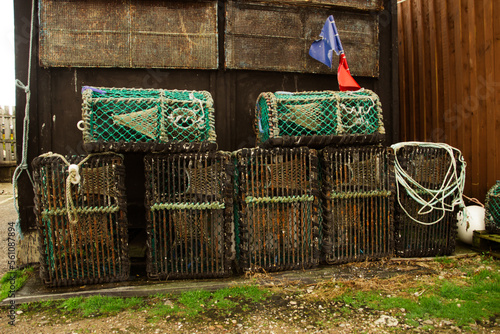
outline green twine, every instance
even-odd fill
[[[335,192],[330,195],[331,200],[332,199],[343,199],[362,198],[376,197],[379,196],[388,197],[391,195],[391,191],[386,190],[384,191],[373,190],[375,191],[357,192],[341,192],[339,193]]]
[[[196,210],[217,209],[225,209],[225,204],[218,202],[205,202],[203,203],[156,203],[152,205],[150,209],[151,211],[160,210],[187,210],[192,209]]]
[[[107,206],[105,207],[101,206],[99,207],[90,207],[76,208],[72,209],[72,212],[78,214],[84,214],[101,213],[105,214],[114,213],[120,210],[118,206]],[[68,209],[64,208],[56,208],[58,209],[53,209],[47,210],[47,209],[42,212],[42,216],[44,217],[48,216],[61,215],[67,214]]]
[[[244,201],[248,204],[274,203],[285,203],[302,202],[307,201],[311,202],[315,200],[313,195],[304,195],[300,196],[286,196],[264,197],[259,197],[247,196]]]

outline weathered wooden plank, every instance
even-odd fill
[[[15,143],[14,128],[15,118],[14,107],[12,107],[12,114],[11,111],[11,107],[5,106],[4,108],[0,107],[1,126],[0,151],[0,163],[16,163],[15,147]]]
[[[407,119],[409,109],[408,102],[409,91],[407,67],[408,67],[405,46],[406,42],[405,37],[406,36],[405,29],[405,21],[399,18],[398,23],[398,55],[399,59],[398,61],[399,69],[398,67],[399,75],[399,94],[401,98],[399,107],[400,113],[400,124],[397,125],[400,127],[400,132],[403,136],[406,132],[406,129],[401,129],[405,127],[410,124]],[[397,13],[398,17],[402,17],[402,10],[403,6],[397,6]]]
[[[492,168],[494,169],[495,177],[489,180],[488,187],[490,187],[495,184],[493,180],[496,179],[500,179],[500,168],[499,170],[500,162],[500,90],[498,86],[493,90],[494,98],[494,105],[495,111],[491,120],[489,120],[493,125],[488,134],[490,139],[491,137],[495,142],[495,155],[489,159]],[[490,73],[493,76],[488,76],[487,79],[488,84],[498,84],[500,77],[500,60],[498,55],[500,55],[500,20],[496,19],[493,19],[493,51],[495,55],[494,60],[494,67]],[[500,14],[500,3],[493,1],[493,7],[492,14],[493,18],[498,18]]]
[[[404,38],[405,44],[405,53],[407,56],[406,64],[407,62],[408,81],[409,85],[408,92],[408,114],[407,118],[408,122],[404,127],[405,131],[401,136],[403,141],[413,140],[416,136],[416,125],[415,104],[417,100],[415,94],[415,70],[414,72],[415,55],[413,46],[414,40],[412,14],[412,3],[408,2],[405,2],[399,5],[403,7],[403,14],[402,19],[404,20],[405,34]]]
[[[447,117],[452,104],[450,96],[451,94],[450,69],[452,61],[452,57],[451,52],[452,48],[448,24],[447,7],[447,1],[439,1],[437,4],[437,20],[441,25],[438,33],[442,33],[439,40],[442,46],[439,50],[440,56],[440,61],[442,68],[443,100],[442,121],[444,131],[442,133],[443,137],[442,142],[446,142],[450,144],[451,130]]]
[[[352,9],[365,10],[383,10],[383,4],[382,0],[260,0],[260,2],[267,3],[277,3],[286,4],[303,5],[314,6],[312,5],[321,6],[334,6]]]
[[[0,107],[1,125],[0,133],[1,137],[0,138],[0,162],[1,162],[5,161],[7,157],[6,158],[5,143],[5,132],[6,124],[5,119],[6,119],[5,115],[8,110],[7,107]]]
[[[334,56],[333,70],[311,58],[308,54],[311,43],[318,38],[325,21],[328,15],[334,15],[336,22],[349,63],[352,74],[356,76],[378,77],[379,65],[378,16],[365,13],[353,13],[330,9],[326,11],[311,7],[286,5],[282,6],[264,6],[253,3],[244,3],[231,1],[227,3],[226,14],[225,66],[230,69],[240,69],[282,71],[314,73],[336,73],[336,57]]]
[[[485,35],[485,42],[484,49],[485,57],[483,78],[480,82],[484,90],[482,93],[486,102],[487,110],[484,119],[487,125],[485,130],[488,136],[483,136],[483,141],[487,150],[486,154],[488,161],[494,161],[499,148],[496,147],[500,139],[495,133],[495,125],[494,123],[496,108],[494,97],[494,89],[492,90],[485,84],[488,80],[485,78],[491,77],[492,73],[494,70],[495,59],[494,40],[494,21],[498,21],[494,19],[493,2],[489,1],[485,1],[483,9],[482,7],[484,18],[483,22]],[[497,167],[493,164],[489,163],[486,167],[486,185],[494,184],[496,178],[500,173],[497,172]]]
[[[463,80],[457,80],[457,77],[461,77],[461,69],[462,55],[460,51],[461,28],[460,21],[461,13],[459,0],[448,0],[448,6],[449,14],[448,19],[450,30],[450,59],[452,75],[450,79],[451,87],[451,93],[450,98],[452,102],[450,110],[447,119],[452,130],[451,132],[451,136],[448,142],[455,147],[459,147],[459,141],[461,136],[459,136],[460,124],[461,120],[460,108],[457,101],[461,95],[461,87]]]
[[[474,30],[475,28],[470,20],[469,12],[471,9],[469,0],[462,0],[461,5],[461,44],[463,76],[457,76],[457,80],[459,77],[463,83],[463,90],[459,100],[461,108],[461,121],[462,125],[460,131],[463,134],[470,134],[467,136],[458,136],[461,141],[460,146],[463,155],[469,167],[468,172],[466,175],[466,183],[464,193],[472,197],[476,197],[473,193],[471,166],[472,158],[472,144],[471,111],[469,103],[472,92],[471,89],[471,74],[472,70],[471,57],[472,48],[471,50],[470,30]]]
[[[40,64],[45,67],[58,66],[87,67],[174,68],[192,68],[215,69],[218,65],[217,1],[186,1],[182,2],[160,1],[116,0],[104,2],[59,0],[42,0],[40,8]]]
[[[473,120],[472,124],[473,138],[472,145],[474,154],[473,158],[476,162],[477,169],[473,172],[477,175],[473,175],[473,182],[477,183],[476,192],[473,196],[479,196],[480,188],[480,184],[487,184],[487,173],[488,169],[486,164],[488,143],[490,141],[488,137],[483,135],[486,131],[486,121],[488,113],[487,96],[488,90],[484,91],[481,82],[481,78],[485,78],[487,73],[486,60],[486,30],[491,30],[491,26],[485,27],[485,14],[484,9],[489,0],[476,0],[473,4],[473,9],[475,32],[472,36],[476,43],[473,50],[475,50],[472,60],[476,63],[474,77],[475,86],[473,89],[473,97],[476,107],[473,112]]]

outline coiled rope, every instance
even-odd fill
[[[20,213],[17,201],[16,189],[18,180],[23,171],[27,172],[30,181],[33,187],[34,183],[28,169],[27,157],[28,151],[29,126],[30,120],[30,101],[31,93],[30,89],[31,83],[31,71],[33,42],[33,38],[35,10],[35,0],[32,1],[31,22],[30,32],[29,51],[28,70],[27,85],[23,84],[20,80],[16,79],[15,83],[18,88],[23,89],[26,95],[25,116],[24,114],[23,127],[22,152],[22,158],[20,163],[16,168],[13,174],[12,182],[13,186],[14,206],[18,217],[16,223],[16,232],[22,240],[23,236],[20,225]]]
[[[399,205],[403,210],[413,221],[423,225],[432,225],[437,223],[445,217],[446,212],[451,212],[457,204],[463,208],[465,205],[463,199],[463,193],[465,182],[465,172],[466,162],[459,150],[447,144],[443,143],[407,142],[401,142],[391,146],[395,152],[395,173],[397,194],[396,194]],[[415,146],[444,149],[449,155],[451,162],[439,188],[437,189],[430,189],[423,186],[410,176],[402,167],[399,162],[397,155],[397,151],[406,146]],[[431,222],[423,222],[411,216],[401,202],[399,186],[403,187],[406,191],[408,195],[420,205],[422,206],[418,212],[419,215],[428,214],[435,210],[443,212],[439,218]],[[461,164],[460,176],[457,172],[457,161],[454,156],[458,151],[458,159]],[[430,200],[425,200],[422,195],[431,195]],[[451,204],[446,203],[447,198],[451,198]]]

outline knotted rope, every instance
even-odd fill
[[[20,226],[20,215],[19,208],[16,201],[16,192],[18,180],[23,171],[27,172],[30,182],[34,186],[33,180],[28,170],[27,156],[28,150],[29,126],[29,120],[30,116],[29,112],[30,108],[30,101],[31,93],[30,89],[31,81],[31,71],[33,43],[33,38],[35,10],[35,0],[32,0],[31,22],[30,33],[29,49],[28,72],[27,84],[25,85],[17,78],[15,82],[17,87],[23,89],[26,95],[25,116],[24,114],[23,128],[22,151],[22,159],[20,163],[16,168],[14,172],[12,181],[13,185],[14,207],[18,216],[16,223],[16,230],[20,238],[23,239],[22,232]]]
[[[93,156],[103,155],[110,154],[114,154],[116,153],[108,152],[90,154],[79,162],[78,164],[70,164],[64,156],[56,153],[49,152],[40,156],[42,157],[57,157],[61,159],[68,168],[68,175],[66,179],[65,195],[66,211],[67,216],[70,224],[75,225],[78,221],[78,214],[81,213],[96,211],[97,210],[101,212],[107,210],[103,210],[100,208],[94,210],[90,209],[84,210],[76,207],[73,200],[72,191],[72,185],[80,184],[81,179],[80,172],[80,167]],[[112,208],[111,210],[116,211],[116,208]]]

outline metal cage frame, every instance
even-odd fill
[[[167,154],[149,154],[145,156],[146,192],[145,200],[147,224],[147,273],[149,278],[157,279],[205,278],[224,277],[231,275],[234,261],[233,242],[233,194],[232,175],[234,171],[229,152],[216,152]]]
[[[258,148],[239,150],[233,154],[237,166],[236,183],[237,220],[235,224],[239,235],[238,251],[239,255],[239,268],[244,271],[278,271],[316,267],[319,263],[319,203],[318,160],[316,151],[305,147],[298,148],[276,148],[269,150]]]
[[[33,161],[35,192],[35,211],[40,240],[40,277],[47,286],[64,286],[123,281],[129,279],[130,263],[128,248],[127,211],[125,189],[125,168],[123,164],[123,157],[115,154],[93,154],[88,157],[80,156],[64,157],[69,164],[81,164],[79,169],[81,178],[79,184],[73,184],[68,188],[69,169],[60,156],[52,155],[36,157]],[[70,199],[75,203],[73,208],[66,206]]]
[[[392,149],[379,146],[368,146],[366,147],[328,148],[321,151],[321,160],[323,221],[322,260],[329,264],[334,264],[368,260],[373,260],[392,257],[394,249],[394,157]]]

